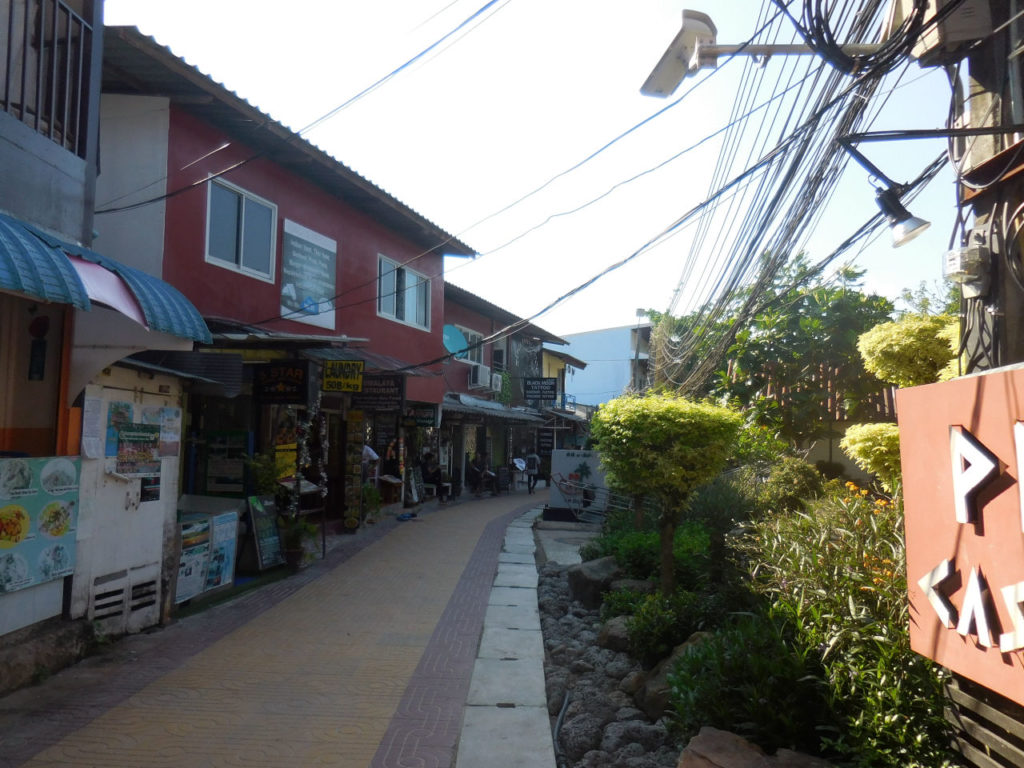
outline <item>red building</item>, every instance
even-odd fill
[[[104,165],[98,183],[98,227],[110,253],[163,277],[193,301],[213,332],[213,346],[197,353],[148,357],[148,361],[200,377],[191,387],[185,427],[194,447],[183,486],[189,494],[247,494],[244,456],[268,451],[303,464],[295,433],[314,416],[329,457],[314,475],[329,477],[328,507],[339,515],[359,503],[358,451],[366,439],[382,454],[425,439],[420,430],[437,428],[445,389],[439,361],[443,356],[443,255],[471,256],[472,249],[133,28],[108,28],[104,56],[102,117]],[[282,392],[281,370],[301,378],[290,392]]]

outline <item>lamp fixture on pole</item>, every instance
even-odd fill
[[[912,215],[903,205],[900,198],[909,190],[906,186],[893,181],[882,172],[851,144],[851,136],[842,136],[836,140],[849,155],[874,177],[885,184],[885,188],[876,188],[876,202],[889,224],[892,236],[893,247],[900,247],[916,237],[930,226],[930,222]]]

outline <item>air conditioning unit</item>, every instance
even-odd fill
[[[479,365],[473,365],[469,372],[469,389],[491,389],[491,370],[489,366]]]
[[[504,378],[502,374],[498,373],[493,373],[491,376],[491,389],[496,393],[500,393],[503,389],[504,382]]]
[[[957,8],[939,24],[928,27],[914,44],[911,55],[918,60],[923,67],[955,62],[963,57],[964,45],[986,37],[993,30],[989,0],[963,0]],[[892,0],[883,36],[888,38],[912,12],[915,0]],[[927,22],[954,0],[928,0],[924,17]]]

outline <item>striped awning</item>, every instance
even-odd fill
[[[160,279],[79,245],[66,242],[13,217],[0,214],[0,288],[49,302],[66,303],[86,311],[91,308],[91,299],[111,307],[136,320],[140,309],[144,325],[147,329],[206,343],[212,342],[210,332],[195,306],[174,287]],[[109,287],[101,288],[101,282],[88,279],[88,265],[97,265],[118,278],[137,304],[116,299]]]
[[[79,309],[88,310],[91,305],[84,284],[63,250],[50,246],[35,235],[27,224],[0,213],[0,289],[6,290],[47,302],[70,304]]]

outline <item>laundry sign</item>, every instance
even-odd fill
[[[897,391],[905,515],[906,554],[911,646],[917,652],[1018,703],[1024,704],[1024,439],[1024,367],[1015,367]]]

